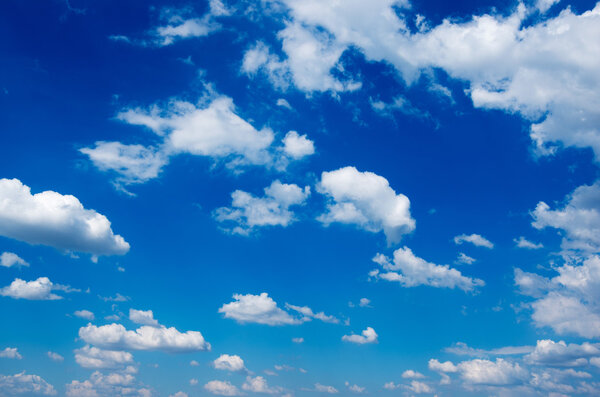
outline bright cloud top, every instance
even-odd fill
[[[230,371],[235,372],[245,370],[244,360],[238,355],[233,355],[223,354],[213,361],[213,365],[216,369]]]
[[[378,342],[378,335],[372,327],[368,327],[360,333],[361,335],[354,334],[342,336],[342,340],[348,342],[359,344],[370,344]]]
[[[85,209],[76,197],[69,195],[65,195],[52,191],[46,191],[32,195],[30,188],[17,179],[0,179],[0,235],[35,245],[39,244],[51,246],[66,251],[89,253],[93,255],[123,255],[129,251],[130,245],[119,235],[115,235],[111,228],[111,224],[107,218],[93,210]]]
[[[403,234],[412,232],[415,228],[415,222],[410,213],[410,201],[404,194],[396,194],[385,178],[370,172],[360,172],[354,167],[346,167],[330,172],[323,172],[317,190],[328,197],[327,211],[317,219],[326,225],[333,223],[353,224],[371,232],[384,232],[389,243],[395,243],[399,242]]]
[[[30,281],[26,281],[18,278],[13,281],[10,285],[0,289],[0,296],[10,297],[14,299],[37,300],[59,300],[64,298],[51,292],[54,290],[64,290],[64,287],[53,283],[46,277],[39,277],[38,279]]]
[[[29,263],[15,254],[10,252],[3,252],[0,256],[0,266],[7,267],[17,266],[22,266],[29,267]]]

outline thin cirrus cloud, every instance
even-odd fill
[[[297,219],[289,207],[303,205],[311,193],[308,186],[302,188],[295,184],[285,184],[276,179],[271,185],[264,189],[265,195],[261,197],[257,197],[245,191],[237,190],[231,194],[232,200],[231,207],[223,207],[216,209],[213,213],[214,218],[223,226],[224,230],[234,234],[248,235],[257,228],[268,226],[279,226],[286,227]]]
[[[54,247],[63,251],[90,253],[95,256],[106,255],[123,255],[129,251],[130,245],[119,235],[113,234],[110,221],[103,215],[93,210],[85,209],[80,201],[72,195],[65,195],[52,191],[48,191],[32,194],[30,188],[17,179],[0,179],[0,235],[35,245],[41,244]]]
[[[327,197],[328,201],[326,212],[319,216],[318,220],[325,225],[335,223],[352,224],[370,232],[379,232],[383,231],[389,244],[398,243],[403,235],[412,232],[417,224],[410,214],[410,201],[405,195],[396,193],[390,186],[388,180],[371,172],[362,172],[353,167],[345,167],[337,170],[322,173],[321,179],[316,190]]]
[[[258,295],[248,294],[244,295],[240,294],[233,294],[234,301],[223,305],[218,311],[226,318],[233,319],[242,324],[247,323],[255,323],[273,326],[288,325],[298,325],[316,318],[324,322],[335,323],[339,323],[338,319],[322,312],[314,313],[311,308],[292,305],[286,303],[285,307],[290,310],[297,312],[301,316],[294,316],[287,311],[281,309],[273,299],[265,292]]]
[[[458,288],[466,292],[471,291],[478,287],[485,285],[483,280],[478,279],[465,276],[459,271],[446,265],[437,265],[414,255],[411,249],[407,247],[403,247],[394,251],[393,260],[382,254],[377,254],[373,259],[374,262],[380,265],[383,270],[375,269],[369,273],[370,277],[381,280],[398,282],[405,287],[414,287],[423,285],[440,288]]]
[[[412,8],[408,1],[382,0],[344,4],[337,2],[282,0],[288,21],[276,36],[281,42],[284,58],[274,53],[261,41],[247,50],[241,70],[250,76],[265,75],[276,88],[285,89],[291,85],[307,93],[324,91],[341,92],[360,88],[360,82],[354,81],[352,76],[334,75],[332,70],[343,70],[342,55],[348,50],[358,51],[367,61],[382,62],[392,65],[409,86],[432,68],[443,70],[452,78],[467,82],[469,94],[475,107],[486,109],[499,109],[509,113],[517,113],[530,123],[530,135],[538,154],[545,155],[555,153],[559,146],[591,147],[598,158],[600,152],[599,107],[600,80],[596,72],[600,66],[600,44],[588,38],[600,36],[600,5],[589,11],[578,14],[567,8],[553,17],[540,17],[554,1],[542,1],[530,7],[520,4],[507,15],[495,11],[463,20],[446,19],[436,26],[430,28],[430,21],[422,17],[418,18],[413,32],[407,27],[414,22],[395,10]],[[429,74],[432,90],[440,84]],[[529,17],[537,16],[531,24]]]

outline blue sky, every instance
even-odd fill
[[[0,395],[119,396],[303,396],[336,395],[413,396],[593,396],[600,392],[600,183],[597,176],[600,141],[600,5],[590,1],[429,2],[402,0],[319,0],[96,2],[85,0],[3,1],[0,17],[0,110],[0,317]]]

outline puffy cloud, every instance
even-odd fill
[[[402,375],[402,378],[409,379],[419,379],[424,378],[424,375],[416,371],[412,370],[409,369],[409,370],[404,371]]]
[[[12,348],[8,347],[3,350],[0,350],[0,358],[18,359],[18,360],[22,359],[22,355],[19,353],[17,348]]]
[[[529,18],[534,12],[547,11],[553,0],[540,0],[530,10],[520,3],[508,17],[495,12],[458,20],[447,19],[432,29],[423,17],[417,20],[417,32],[411,32],[405,19],[395,10],[410,6],[408,1],[387,0],[336,2],[280,0],[287,8],[291,20],[279,34],[287,59],[280,60],[273,55],[264,62],[267,67],[271,64],[291,75],[291,79],[299,89],[307,91],[334,89],[343,90],[344,85],[331,75],[332,68],[339,64],[342,53],[351,48],[360,52],[368,61],[391,63],[409,84],[417,80],[420,74],[433,68],[443,69],[452,77],[466,82],[474,106],[486,109],[500,109],[509,113],[517,113],[531,122],[530,135],[541,154],[554,153],[557,145],[593,148],[597,155],[600,144],[598,125],[600,118],[599,78],[597,71],[600,66],[600,44],[588,38],[600,35],[600,5],[579,15],[567,8],[552,18],[541,17]]]
[[[517,239],[514,239],[514,243],[515,242],[517,247],[527,249],[539,249],[543,248],[543,244],[541,243],[535,243],[528,240],[524,237],[522,236]]]
[[[458,364],[458,368],[461,378],[470,384],[493,385],[511,385],[521,382],[528,377],[528,371],[520,366],[518,363],[511,363],[498,357],[495,362],[487,360],[477,359],[462,362]]]
[[[265,378],[261,376],[252,377],[247,375],[246,380],[242,386],[242,389],[248,391],[256,393],[263,393],[272,394],[280,392],[282,390],[279,388],[275,388],[269,387]]]
[[[137,324],[152,326],[159,326],[158,320],[154,319],[152,310],[142,311],[143,310],[130,309],[129,314],[129,319],[133,322]]]
[[[245,370],[244,360],[238,355],[233,355],[223,354],[213,361],[213,366],[217,369],[221,370],[234,371],[240,371]]]
[[[591,338],[600,336],[600,315],[592,310],[578,298],[570,296],[566,296],[556,292],[551,292],[542,299],[535,301],[531,304],[533,311],[532,318],[537,326],[550,326],[559,334],[564,334],[573,333],[584,337]]]
[[[470,265],[476,262],[476,259],[469,256],[461,252],[455,261],[456,264],[465,264]]]
[[[119,235],[115,235],[111,228],[111,224],[107,218],[93,210],[85,209],[76,197],[69,195],[65,195],[52,191],[46,191],[32,195],[30,188],[17,179],[0,179],[0,235],[33,244],[48,245],[62,250],[89,253],[96,256],[103,255],[122,255],[128,252],[130,245]]]
[[[56,362],[60,362],[64,361],[64,357],[57,353],[55,352],[49,351],[48,350],[47,355],[51,360]]]
[[[411,391],[418,394],[427,393],[433,393],[434,389],[426,383],[414,380],[412,380],[407,388]]]
[[[445,373],[453,373],[458,372],[458,368],[455,364],[450,361],[443,362],[443,363],[438,361],[437,359],[430,359],[428,363],[428,368],[433,371]]]
[[[397,243],[404,234],[412,232],[415,228],[415,222],[410,213],[410,201],[404,194],[396,194],[385,178],[370,172],[361,172],[353,167],[346,167],[330,172],[323,172],[317,190],[328,197],[327,212],[319,216],[318,220],[327,225],[335,222],[356,225],[370,232],[384,232],[389,243]]]
[[[406,287],[413,287],[421,285],[426,285],[441,288],[459,288],[465,291],[471,291],[476,287],[486,285],[482,280],[463,276],[461,272],[446,265],[436,265],[414,255],[412,251],[406,246],[395,251],[393,263],[387,257],[382,254],[378,254],[372,259],[383,268],[385,272],[381,272],[377,269],[370,272],[370,276],[380,279],[399,282]]]
[[[86,319],[92,321],[95,319],[94,313],[90,311],[86,310],[78,310],[73,313],[76,317],[78,317],[84,319]]]
[[[132,374],[125,372],[118,372],[106,374],[95,371],[88,380],[82,381],[73,380],[72,382],[66,385],[66,397],[106,397],[119,395],[123,395],[141,397],[150,397],[151,393],[149,389],[141,387],[136,381]]]
[[[337,394],[339,392],[338,391],[335,387],[327,385],[323,385],[319,383],[316,383],[315,386],[315,391],[323,393],[333,394]]]
[[[226,381],[212,380],[204,385],[204,389],[213,394],[227,396],[235,396],[240,395],[239,389],[230,383],[231,382]]]
[[[147,109],[141,108],[126,108],[117,115],[117,119],[131,125],[143,126],[156,134],[159,144],[154,146],[126,145],[119,142],[96,142],[95,147],[82,148],[80,152],[88,156],[95,166],[102,171],[109,171],[116,174],[115,184],[119,187],[126,184],[142,183],[159,176],[161,170],[169,161],[170,157],[183,154],[208,157],[215,162],[222,162],[230,169],[238,171],[249,165],[284,168],[289,160],[308,155],[309,147],[312,143],[306,136],[291,132],[284,137],[283,147],[276,147],[272,144],[276,136],[270,128],[257,129],[237,114],[232,98],[217,94],[208,85],[208,99],[204,98],[195,104],[174,98],[163,105],[156,104]]]
[[[370,305],[371,301],[367,298],[361,298],[359,302],[359,306],[362,307],[370,307]]]
[[[588,364],[588,358],[595,356],[600,356],[600,345],[587,342],[580,344],[567,344],[563,341],[555,342],[551,340],[538,340],[534,351],[527,355],[524,359],[528,362],[540,365],[553,366],[579,366]]]
[[[308,139],[306,135],[300,135],[295,131],[289,131],[282,140],[283,144],[283,151],[290,157],[294,159],[298,159],[314,154],[315,150],[313,140]]]
[[[350,392],[360,394],[365,393],[366,389],[365,387],[362,387],[355,384],[353,385],[348,382],[345,382],[345,386],[347,387]]]
[[[16,299],[37,300],[58,300],[63,298],[50,292],[54,290],[64,290],[59,284],[54,284],[46,277],[39,277],[38,279],[28,282],[24,280],[17,278],[9,285],[0,289],[0,295]]]
[[[292,206],[302,205],[310,194],[310,188],[307,186],[303,189],[294,184],[284,184],[277,180],[268,187],[264,189],[265,193],[265,197],[256,197],[249,193],[239,190],[234,191],[231,195],[232,197],[232,204],[231,208],[227,207],[220,208],[214,211],[214,216],[216,220],[222,223],[232,223],[234,226],[229,229],[232,233],[245,235],[249,234],[252,230],[258,227],[271,226],[281,226],[285,227],[294,222],[295,218],[294,214],[289,208]]]
[[[44,379],[37,375],[30,375],[22,372],[14,375],[0,375],[0,392],[12,395],[56,395],[57,393],[53,386],[45,381]]]
[[[473,234],[469,235],[463,234],[458,236],[454,237],[455,244],[460,245],[467,242],[479,247],[483,247],[492,249],[495,246],[490,241],[478,234]]]
[[[246,294],[248,295],[234,294],[233,297],[234,301],[224,305],[219,309],[219,313],[223,313],[224,317],[233,319],[241,323],[253,323],[264,324],[273,326],[278,325],[293,325],[300,324],[306,320],[293,317],[287,312],[278,307],[276,302],[264,292],[259,295]]]
[[[144,325],[135,330],[126,330],[124,325],[114,323],[98,327],[89,323],[86,327],[79,328],[79,337],[87,343],[98,346],[102,348],[120,350],[118,349],[138,350],[161,351],[173,353],[178,353],[210,350],[210,345],[198,331],[189,331],[182,333],[173,327],[169,328],[162,326],[150,326]]]
[[[82,348],[75,350],[75,360],[81,367],[95,369],[111,369],[124,367],[133,363],[133,357],[131,353],[123,351],[111,350],[104,350],[87,345]]]
[[[3,252],[0,256],[0,266],[8,267],[17,266],[23,266],[28,267],[29,263],[15,254],[10,252]]]
[[[378,335],[372,327],[368,327],[360,333],[361,335],[354,334],[342,336],[342,340],[348,342],[359,344],[369,344],[378,342]]]
[[[549,205],[544,202],[539,202],[532,214],[534,220],[532,224],[535,228],[540,229],[549,227],[561,230],[564,235],[562,243],[562,248],[566,250],[576,250],[588,253],[600,252],[600,182],[597,182],[592,185],[586,185],[578,187],[567,197],[565,206],[561,209],[552,210]]]

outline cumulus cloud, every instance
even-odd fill
[[[327,211],[317,219],[324,224],[338,223],[353,224],[365,230],[372,232],[384,232],[389,243],[398,243],[404,234],[412,232],[415,228],[415,222],[410,213],[410,201],[405,195],[396,193],[385,178],[370,172],[360,172],[354,167],[345,167],[334,171],[322,173],[321,179],[316,190],[328,198]]]
[[[372,327],[368,327],[360,333],[361,335],[354,334],[342,336],[342,340],[348,342],[359,344],[365,344],[378,343],[378,335]]]
[[[410,369],[405,371],[402,374],[402,378],[409,379],[419,379],[424,378],[424,375],[416,371]]]
[[[56,352],[48,351],[47,354],[48,358],[49,358],[53,361],[57,362],[61,362],[64,361],[64,357],[57,353]]]
[[[315,384],[315,388],[314,390],[318,392],[332,394],[336,394],[339,392],[338,391],[335,387],[327,385],[319,384],[321,383],[317,383]]]
[[[18,359],[18,360],[22,359],[22,355],[19,353],[17,348],[12,348],[8,347],[3,350],[0,350],[0,358]]]
[[[432,393],[435,391],[432,387],[425,383],[420,381],[412,380],[408,386],[407,385],[407,389],[417,394],[428,393]]]
[[[82,368],[97,369],[110,369],[121,368],[133,364],[133,357],[131,353],[123,351],[113,350],[104,350],[87,345],[82,348],[75,350],[75,360]]]
[[[517,363],[512,363],[501,358],[498,358],[494,361],[479,359],[475,359],[461,362],[456,365],[449,361],[442,363],[434,359],[429,361],[429,368],[435,371],[445,373],[458,373],[463,381],[472,385],[484,385],[497,386],[512,385],[524,382],[529,377],[529,372]]]
[[[454,237],[455,244],[460,245],[467,242],[479,247],[483,247],[491,249],[495,246],[490,241],[478,234],[473,234],[469,235],[463,234],[458,236]]]
[[[231,371],[233,372],[245,370],[244,360],[238,355],[233,355],[223,354],[213,361],[213,365],[216,369],[223,370]]]
[[[98,371],[91,373],[90,379],[82,381],[74,380],[66,385],[66,397],[105,397],[120,395],[124,395],[138,397],[150,397],[152,394],[150,390],[140,385],[132,374],[126,371],[104,374]]]
[[[461,252],[455,261],[456,264],[465,264],[470,265],[476,262],[476,259],[469,256]]]
[[[210,350],[211,346],[198,331],[188,331],[183,333],[172,327],[168,328],[164,326],[152,326],[144,325],[135,330],[126,330],[124,326],[120,324],[114,323],[102,326],[97,326],[90,324],[79,329],[79,337],[87,343],[97,346],[101,348],[119,350],[137,350],[160,351],[172,353],[180,353]]]
[[[344,90],[345,85],[331,74],[333,69],[342,69],[341,56],[348,49],[360,52],[367,61],[384,62],[393,66],[408,84],[412,84],[423,73],[435,68],[444,70],[450,77],[468,82],[467,92],[476,107],[487,109],[499,109],[509,113],[517,113],[531,123],[530,135],[540,154],[554,153],[557,146],[592,147],[598,156],[600,147],[599,124],[600,116],[599,76],[596,72],[600,66],[600,44],[588,38],[600,35],[600,5],[578,15],[568,8],[551,17],[528,18],[534,13],[547,11],[554,0],[540,0],[530,9],[520,3],[509,15],[493,12],[458,20],[449,18],[433,28],[422,15],[417,22],[417,32],[412,32],[403,13],[396,11],[411,4],[407,1],[386,0],[339,2],[280,0],[288,9],[289,21],[278,35],[287,58],[282,59],[269,53],[254,63],[255,69],[264,68],[273,83],[292,81],[297,88],[305,91]]]
[[[535,349],[525,357],[526,361],[535,364],[549,366],[565,366],[569,367],[578,366],[583,366],[588,364],[588,358],[600,356],[600,345],[587,342],[580,344],[568,344],[563,341],[555,342],[551,340],[538,340]]]
[[[93,312],[86,310],[78,310],[73,313],[76,317],[77,317],[85,319],[92,321],[95,319],[95,316]]]
[[[350,384],[349,382],[345,382],[345,386],[347,387],[350,392],[354,393],[361,394],[366,392],[366,388],[364,387],[359,386],[355,384]]]
[[[323,312],[314,313],[310,307],[304,306],[297,306],[286,303],[285,308],[293,310],[299,313],[303,316],[303,320],[306,321],[309,319],[316,319],[320,320],[324,322],[337,324],[340,322],[339,319],[331,315],[327,315]]]
[[[217,93],[207,84],[207,96],[196,103],[176,99],[172,99],[163,104],[155,104],[149,108],[125,108],[117,115],[116,119],[131,125],[142,126],[153,132],[158,143],[152,146],[144,146],[139,144],[127,145],[117,142],[96,142],[95,146],[83,148],[79,151],[87,156],[98,169],[116,174],[115,183],[118,188],[129,184],[142,183],[157,177],[170,158],[177,155],[190,155],[206,157],[217,163],[222,163],[229,169],[239,172],[248,166],[258,166],[284,168],[290,159],[297,159],[309,154],[309,146],[314,145],[306,136],[291,132],[284,137],[283,147],[274,146],[275,134],[269,127],[258,129],[239,115],[231,98]]]
[[[234,225],[226,229],[235,234],[247,235],[255,228],[267,226],[287,226],[295,221],[295,217],[290,207],[304,204],[310,193],[310,189],[307,185],[304,189],[294,184],[284,184],[276,179],[270,186],[264,189],[265,193],[264,197],[256,197],[249,193],[237,189],[232,194],[232,206],[219,208],[213,214],[216,220],[226,225]]]
[[[136,324],[152,326],[159,326],[158,320],[154,319],[152,310],[142,311],[143,310],[130,309],[129,314],[129,319]]]
[[[463,276],[461,272],[446,265],[436,265],[414,255],[412,251],[407,246],[394,251],[393,263],[389,258],[382,254],[378,254],[372,259],[383,268],[383,273],[376,269],[369,273],[371,277],[388,281],[393,281],[401,283],[404,287],[412,287],[424,285],[441,288],[458,288],[464,291],[470,291],[479,286],[486,285],[482,280]]]
[[[216,395],[229,396],[234,396],[241,395],[237,387],[233,385],[228,381],[211,380],[204,385],[204,389],[211,393]]]
[[[51,292],[54,290],[59,290],[67,292],[70,292],[69,288],[58,284],[54,284],[46,277],[39,277],[37,280],[27,281],[17,278],[9,285],[0,289],[0,296],[10,297],[14,299],[37,300],[57,300],[64,298]]]
[[[19,266],[23,266],[28,267],[29,263],[15,254],[10,252],[3,252],[0,256],[0,266],[6,267]]]
[[[296,338],[292,338],[292,342],[298,344],[300,344],[304,342],[304,338],[300,337],[294,337]]]
[[[543,244],[541,243],[535,243],[528,240],[525,237],[521,236],[517,239],[514,239],[514,243],[515,242],[517,247],[519,248],[530,249],[539,249],[543,248]]]
[[[105,216],[93,210],[85,209],[80,201],[72,195],[65,195],[52,191],[46,191],[32,195],[30,188],[17,179],[0,179],[0,235],[35,245],[39,244],[51,246],[65,251],[82,252],[89,253],[96,256],[105,255],[122,255],[128,252],[130,245],[119,235],[115,235],[111,228],[111,224]]]
[[[15,395],[56,395],[57,393],[54,387],[38,375],[31,374],[26,374],[26,372],[22,372],[14,375],[0,375],[0,391],[4,393]]]
[[[273,394],[283,391],[277,387],[269,387],[267,382],[265,378],[261,376],[252,377],[247,375],[246,380],[242,386],[242,389],[250,392],[259,393]]]

